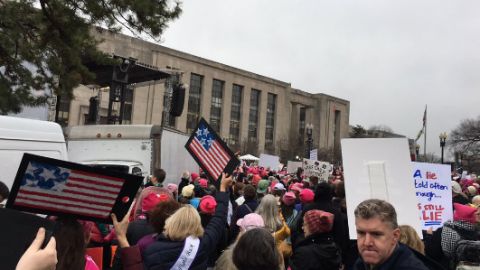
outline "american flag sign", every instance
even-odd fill
[[[82,171],[34,161],[30,161],[26,169],[13,205],[15,206],[42,209],[50,211],[106,219],[110,214],[124,183],[124,179]]]
[[[202,118],[185,146],[190,153],[204,171],[214,180],[218,180],[222,173],[223,172],[232,173],[235,168],[239,164],[239,160],[235,158],[233,153],[219,137],[214,130],[210,127],[206,121]]]

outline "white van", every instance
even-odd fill
[[[24,152],[68,161],[66,145],[62,129],[57,123],[45,121],[20,118],[8,116],[0,116],[0,181],[4,182],[10,190],[11,189]]]

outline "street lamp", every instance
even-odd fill
[[[307,150],[306,157],[309,157],[310,159],[310,153],[312,149],[312,145],[313,141],[312,139],[313,129],[313,124],[309,123],[310,124],[306,124],[307,143]]]
[[[419,153],[420,145],[418,144],[415,145],[416,156],[416,160],[419,161]]]
[[[441,151],[441,162],[443,165],[444,161],[444,149],[446,142],[447,136],[446,132],[444,132],[439,135]]]

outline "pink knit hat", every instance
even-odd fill
[[[310,189],[306,188],[308,189],[303,189],[300,193],[299,197],[301,202],[304,204],[310,203],[313,202],[314,198],[314,192]]]
[[[217,204],[215,198],[210,195],[205,195],[207,196],[202,197],[200,201],[199,208],[201,212],[212,215],[216,212],[215,211]]]
[[[282,199],[283,203],[288,206],[294,205],[296,200],[296,197],[294,193],[292,192],[287,192],[283,195]]]
[[[236,224],[244,230],[246,231],[247,230],[255,228],[260,228],[265,226],[264,223],[263,219],[259,214],[255,213],[251,213],[246,215],[245,214],[244,218],[237,220]]]
[[[198,180],[198,183],[200,187],[204,188],[208,188],[208,180],[203,178],[202,178]]]
[[[476,219],[475,215],[478,209],[467,205],[463,205],[458,203],[454,203],[454,221],[465,221],[474,224],[476,223]]]

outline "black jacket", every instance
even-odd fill
[[[229,237],[229,242],[231,243],[235,241],[237,236],[239,233],[239,228],[236,224],[237,220],[244,218],[247,214],[254,213],[256,209],[258,206],[258,202],[255,200],[247,200],[241,205],[237,207],[232,216],[231,220]]]
[[[382,264],[376,267],[375,270],[429,270],[417,257],[408,247],[402,244],[398,244],[391,256]],[[356,262],[354,266],[353,270],[367,270],[369,269],[360,256]]]
[[[181,193],[183,188],[184,187],[186,186],[189,185],[190,182],[188,178],[187,179],[181,178],[181,180],[178,186],[178,194],[183,194]]]
[[[303,239],[293,246],[293,254],[291,258],[291,265],[292,270],[338,270],[342,262],[339,248],[337,247],[330,234],[315,234]]]
[[[205,229],[204,235],[200,240],[200,245],[196,256],[190,268],[191,269],[206,269],[209,256],[212,251],[214,251],[221,237],[226,224],[228,205],[228,193],[222,192],[217,192],[216,196],[217,206],[215,213]],[[179,257],[184,247],[185,241],[172,241],[161,235],[157,237],[157,241],[152,244],[142,253],[145,269],[157,270],[164,269],[170,269]]]

